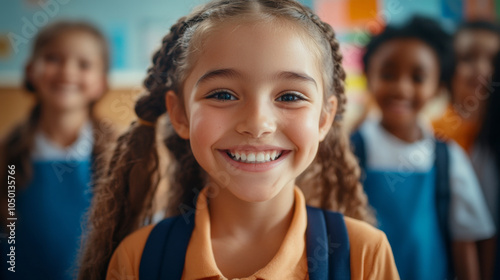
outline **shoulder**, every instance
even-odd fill
[[[384,233],[380,230],[372,226],[365,222],[348,217],[344,217],[345,222],[348,232],[350,247],[350,251],[352,279],[399,279],[399,277],[390,245]]]
[[[448,143],[450,164],[449,168],[450,180],[450,231],[454,240],[478,240],[488,238],[495,234],[495,227],[488,209],[486,205],[486,201],[471,163],[468,157],[462,148],[452,141]]]
[[[458,192],[462,192],[461,188],[467,189],[470,191],[479,191],[479,184],[470,160],[465,152],[456,142],[452,141],[448,141],[447,144],[449,152],[449,172],[451,179],[451,184],[452,192],[458,189]]]
[[[145,245],[150,233],[155,225],[149,225],[135,231],[124,239],[115,250],[108,266],[107,279],[138,279],[140,262]]]
[[[116,250],[120,249],[125,252],[142,255],[143,250],[147,240],[151,232],[155,225],[148,225],[137,230],[131,234],[126,237],[120,244]]]
[[[380,230],[365,222],[348,217],[344,217],[345,223],[347,228],[349,239],[351,245],[351,249],[361,249],[362,246],[364,250],[365,249],[374,249],[377,247],[382,246],[386,238],[385,234]]]

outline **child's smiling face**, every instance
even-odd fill
[[[331,109],[324,111],[323,82],[319,59],[312,50],[313,44],[304,40],[308,35],[298,28],[292,28],[286,23],[276,27],[256,22],[240,24],[226,21],[208,35],[203,42],[203,49],[186,79],[183,89],[183,107],[171,91],[167,96],[168,110],[173,124],[180,136],[189,139],[196,160],[209,175],[211,182],[222,188],[226,188],[235,196],[243,201],[254,202],[270,200],[285,188],[293,188],[296,179],[310,164],[316,155],[319,143],[326,135],[331,125],[336,107],[336,98],[331,96],[328,100]]]
[[[394,39],[381,45],[371,58],[367,75],[369,90],[373,95],[381,110],[382,114],[382,122],[387,129],[399,129],[417,124],[417,116],[426,103],[439,89],[440,84],[439,80],[440,74],[438,60],[436,53],[425,43],[417,39]]]
[[[487,82],[491,77],[494,68],[493,61],[500,48],[500,37],[495,33],[491,31],[481,30],[463,30],[456,36],[454,44],[457,59],[455,71],[452,80],[452,90],[454,102],[467,106],[467,101],[473,100],[480,101],[485,98],[480,98],[487,93]]]
[[[106,75],[101,46],[96,38],[87,32],[75,30],[77,31],[66,31],[58,36],[51,42],[41,50],[40,54],[35,59],[28,68],[28,76],[36,91],[37,97],[41,100],[42,104],[52,110],[63,111],[87,108],[91,102],[96,100],[103,94],[106,89]]]

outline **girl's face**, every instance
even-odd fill
[[[32,63],[27,67],[28,77],[35,89],[37,97],[39,98],[43,106],[51,110],[62,111],[67,111],[87,108],[91,102],[95,101],[103,94],[106,89],[106,78],[101,46],[96,38],[90,34],[82,31],[67,31],[57,37],[51,42],[46,45]]]
[[[484,100],[484,96],[486,92],[493,70],[493,60],[500,48],[500,37],[496,34],[492,32],[484,30],[463,30],[457,36],[454,43],[454,47],[456,55],[456,66],[452,82],[452,90],[454,102],[465,105],[467,104],[467,100],[473,98],[475,102]],[[473,100],[468,101],[473,103]]]
[[[315,157],[319,143],[326,135],[331,126],[336,107],[336,97],[328,98],[331,110],[323,111],[323,82],[319,59],[313,54],[311,42],[305,43],[303,31],[285,26],[270,28],[263,23],[245,24],[223,23],[203,41],[203,48],[192,70],[187,77],[183,89],[183,107],[172,91],[167,94],[167,104],[172,123],[181,137],[190,139],[192,150],[197,161],[209,175],[211,182],[221,189],[225,188],[238,199],[249,202],[268,201],[285,188],[293,188],[296,178],[308,167]]]
[[[419,112],[430,98],[439,90],[439,78],[440,74],[438,60],[436,54],[428,45],[421,41],[416,39],[394,39],[383,44],[379,48],[372,56],[367,74],[369,90],[373,95],[381,110],[382,114],[382,123],[388,128],[392,128],[397,129],[416,124],[417,117]]]

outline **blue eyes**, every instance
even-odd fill
[[[208,96],[207,95],[207,99],[214,99],[222,101],[226,101],[237,100],[235,96],[232,94],[226,91],[218,91],[214,93],[213,93]]]
[[[216,91],[210,94],[206,97],[208,99],[212,99],[220,101],[231,101],[238,100],[235,96],[235,95],[230,92],[225,90],[220,90],[222,91]],[[298,93],[292,93],[288,92],[288,93],[283,94],[276,98],[276,101],[288,103],[302,101],[307,99],[302,94]]]
[[[305,100],[304,97],[298,94],[292,93],[287,93],[282,95],[276,99],[277,101],[288,102],[294,102],[298,101]]]

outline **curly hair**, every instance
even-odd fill
[[[373,217],[367,206],[367,199],[359,181],[360,171],[356,160],[350,149],[349,141],[342,127],[341,119],[345,109],[346,98],[344,88],[345,73],[341,65],[342,57],[333,28],[322,21],[308,8],[293,0],[216,0],[208,3],[187,16],[180,18],[163,39],[161,48],[154,54],[144,85],[148,91],[136,102],[135,111],[140,119],[153,123],[166,112],[165,93],[171,90],[180,96],[184,79],[195,61],[196,53],[201,47],[196,45],[199,38],[209,33],[216,24],[229,19],[253,18],[284,21],[302,27],[318,47],[323,65],[325,86],[325,97],[335,95],[339,101],[335,121],[326,138],[320,145],[316,158],[311,165],[297,180],[297,185],[305,192],[308,203],[327,209],[339,211],[350,217],[373,222]],[[105,279],[107,266],[114,250],[126,235],[151,221],[152,201],[161,174],[158,168],[158,154],[155,140],[156,127],[134,122],[125,134],[120,137],[109,166],[107,175],[101,179],[97,186],[90,216],[89,232],[80,269],[79,279]],[[195,160],[189,142],[177,135],[169,123],[164,141],[171,157],[168,173],[170,189],[166,212],[167,216],[179,214],[187,207],[194,208],[195,195],[207,184],[207,174]]]
[[[415,16],[402,26],[388,26],[379,34],[371,37],[369,42],[365,48],[365,52],[362,59],[365,74],[367,74],[372,57],[381,46],[390,41],[401,39],[417,39],[423,42],[431,48],[435,52],[438,59],[438,63],[440,68],[440,82],[448,86],[451,78],[450,74],[453,67],[452,40],[451,35],[444,30],[436,20],[422,16]]]

